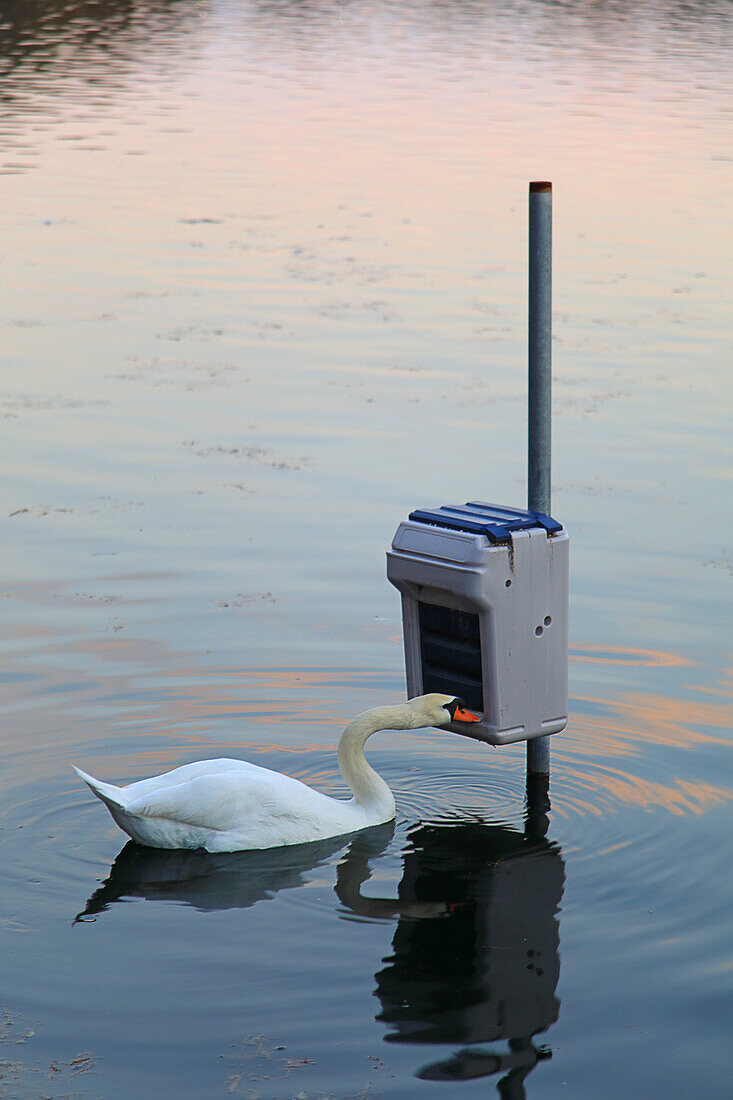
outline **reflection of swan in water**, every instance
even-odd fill
[[[371,876],[369,861],[381,855],[386,847],[379,829],[372,829],[361,834],[352,841],[346,854],[338,866],[336,882],[334,889],[343,906],[342,915],[352,914],[372,920],[400,917],[422,918],[444,916],[449,910],[451,905],[441,902],[403,901],[399,899],[369,897],[361,894],[361,887]]]
[[[259,851],[212,854],[201,851],[174,851],[146,848],[129,841],[116,858],[103,885],[93,893],[77,920],[86,920],[109,909],[114,903],[133,898],[174,901],[206,911],[249,907],[260,901],[272,898],[281,890],[304,886],[306,873],[326,863],[344,844],[344,838],[332,838],[324,841]],[[391,822],[367,831],[354,840],[370,837],[370,850],[375,856],[384,851],[392,837],[394,826]]]
[[[311,842],[344,835],[394,819],[395,801],[387,783],[368,765],[363,751],[368,738],[381,730],[411,730],[480,720],[454,696],[431,692],[398,705],[375,707],[355,717],[344,730],[338,746],[338,765],[354,796],[350,800],[334,799],[287,775],[237,759],[206,760],[187,764],[167,773],[120,787],[98,780],[74,767],[77,774],[107,807],[116,823],[141,845],[165,849],[203,849],[212,853],[262,849]]]
[[[398,924],[392,940],[393,951],[376,977],[376,994],[382,1006],[377,1018],[389,1026],[388,1043],[459,1044],[463,1047],[445,1059],[424,1066],[417,1075],[428,1080],[464,1080],[504,1072],[498,1087],[503,1098],[524,1098],[524,1079],[540,1059],[551,1056],[549,1051],[532,1043],[533,1037],[555,1023],[559,1010],[556,989],[559,973],[557,913],[563,892],[564,864],[558,848],[536,831],[538,816],[532,818],[524,834],[505,826],[479,824],[419,826],[412,832],[397,900],[360,897],[359,887],[369,876],[364,847],[351,851],[339,868],[336,890],[344,905],[367,916],[398,916]],[[508,1050],[477,1049],[463,1045],[505,1041]]]
[[[505,826],[476,824],[419,826],[411,833],[397,899],[362,896],[361,887],[370,878],[370,862],[379,858],[391,842],[394,825],[390,822],[353,836],[337,869],[335,889],[345,916],[397,920],[390,955],[376,977],[376,991],[381,1007],[378,1018],[389,1027],[387,1042],[454,1045],[459,1049],[423,1067],[417,1076],[431,1080],[462,1080],[502,1073],[497,1089],[505,1100],[522,1100],[526,1075],[549,1052],[532,1040],[556,1021],[560,1007],[555,993],[559,973],[557,912],[562,896],[565,867],[558,847],[529,826],[524,834]],[[219,854],[146,849],[129,842],[114,862],[107,880],[90,898],[79,920],[91,919],[122,899],[174,900],[207,911],[247,907],[274,897],[278,891],[306,885],[306,873],[329,862],[345,843],[342,837],[314,843],[260,851]],[[477,1048],[476,1044],[506,1042],[506,1049]]]

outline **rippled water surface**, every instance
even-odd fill
[[[286,2],[103,1],[0,5],[0,175],[3,239],[0,411],[3,427],[3,734],[0,752],[0,1097],[322,1098],[443,1096],[721,1098],[731,1095],[731,803],[731,352],[733,143],[730,4]],[[359,836],[277,851],[214,856],[136,849],[71,773],[71,764],[121,783],[201,757],[237,754],[342,795],[334,749],[345,720],[368,706],[405,697],[398,596],[385,580],[384,550],[410,508],[475,498],[525,503],[526,190],[529,179],[552,179],[555,210],[553,511],[571,531],[571,716],[552,744],[551,806],[525,806],[524,746],[493,749],[436,730],[374,738],[369,757],[396,791],[397,822]]]

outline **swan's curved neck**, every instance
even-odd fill
[[[346,727],[341,737],[338,748],[338,762],[342,775],[354,794],[354,802],[358,805],[370,809],[382,806],[394,806],[394,799],[387,784],[366,761],[364,754],[365,743],[372,734],[384,729],[403,729],[414,728],[414,715],[406,704],[384,706],[371,709],[355,717]]]

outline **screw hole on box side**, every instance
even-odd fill
[[[544,619],[544,624],[546,627],[550,625],[552,621],[551,616],[547,615]]]
[[[541,626],[537,626],[535,630],[535,634],[538,638],[539,637],[543,634],[543,627]]]
[[[505,582],[505,586],[508,588],[511,587],[512,583],[511,579],[507,579]]]

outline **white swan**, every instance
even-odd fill
[[[310,842],[344,834],[393,820],[395,801],[387,783],[369,766],[364,755],[365,742],[375,731],[445,726],[453,722],[477,722],[479,717],[466,709],[461,699],[433,692],[398,705],[372,708],[353,719],[344,730],[338,746],[338,765],[354,796],[348,801],[331,798],[288,776],[244,761],[232,759],[207,760],[185,765],[164,774],[121,787],[99,781],[74,767],[96,796],[105,803],[117,824],[142,846],[172,849],[204,849],[212,853],[267,848]]]

